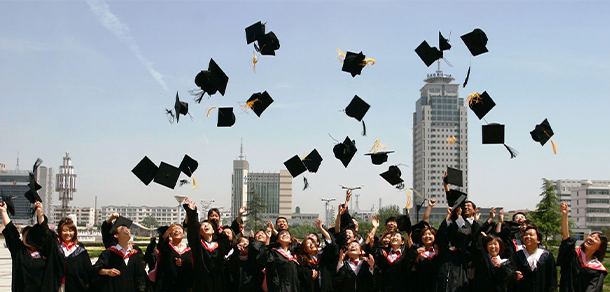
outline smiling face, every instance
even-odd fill
[[[214,230],[213,225],[209,222],[204,221],[204,222],[201,223],[200,229],[200,233],[202,236],[205,235],[212,235],[214,234]]]
[[[597,251],[600,247],[602,243],[602,241],[598,233],[593,233],[586,238],[583,244],[585,249],[585,251]]]
[[[309,233],[307,236],[307,238],[312,240],[316,246],[319,246],[319,240],[317,234],[313,233]]]
[[[287,230],[283,230],[278,233],[277,240],[278,243],[283,246],[288,246],[292,240],[291,234]]]
[[[307,254],[315,256],[318,252],[318,247],[317,245],[312,239],[308,238],[302,243],[304,246],[304,250]]]
[[[64,225],[61,230],[61,231],[60,235],[63,242],[68,243],[72,242],[74,238],[75,234],[75,232],[73,229],[66,225]]]
[[[257,231],[254,237],[256,241],[265,243],[267,239],[267,236],[263,230],[258,230],[260,231]]]
[[[245,250],[247,249],[249,245],[249,241],[248,238],[244,237],[240,237],[240,238],[237,244],[238,248],[242,248],[240,249]]]
[[[523,223],[526,219],[525,215],[520,213],[518,213],[513,216],[513,222],[515,222],[519,224],[523,224]]]
[[[489,241],[486,246],[486,247],[488,254],[492,256],[493,257],[498,256],[498,255],[500,252],[500,245],[498,241],[494,239],[494,240]]]
[[[389,232],[396,232],[397,230],[397,222],[395,220],[391,220],[386,223],[386,231]]]
[[[404,239],[402,235],[402,234],[397,232],[390,236],[390,245],[391,245],[393,249],[400,249],[400,248],[404,243]]]
[[[228,228],[224,228],[223,231],[224,234],[228,236],[227,237],[229,241],[233,241],[234,235],[232,229]]]
[[[213,211],[209,213],[208,217],[208,221],[214,222],[217,225],[219,225],[220,219],[220,214],[214,211]]]
[[[424,231],[421,236],[422,243],[423,243],[425,247],[431,247],[434,243],[435,239],[435,235],[432,231],[431,229],[428,229]]]
[[[284,218],[278,218],[276,221],[276,229],[279,230],[284,230],[289,228],[289,226],[287,220]]]
[[[525,230],[525,232],[523,238],[523,243],[526,247],[527,248],[533,249],[537,248],[540,242],[537,235],[536,229],[532,228]]]
[[[184,231],[182,227],[178,225],[175,224],[170,227],[169,236],[173,239],[182,239],[184,235]]]
[[[390,243],[392,234],[389,233],[387,233],[383,235],[381,239],[381,242],[384,247],[388,247]]]
[[[361,247],[359,243],[355,241],[351,241],[347,246],[347,253],[348,257],[354,259],[359,258],[362,253],[362,251]]]
[[[346,229],[345,232],[346,236],[346,240],[354,239],[355,237],[353,230],[349,229]]]
[[[464,206],[463,214],[465,217],[469,217],[473,216],[474,212],[474,207],[472,203],[470,202],[466,202]]]

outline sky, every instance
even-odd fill
[[[293,180],[293,207],[300,206],[302,212],[323,214],[322,198],[343,199],[344,193],[338,185],[361,186],[360,209],[392,204],[404,206],[407,197],[378,176],[392,164],[406,164],[402,169],[407,188],[412,186],[412,117],[425,75],[436,71],[436,64],[428,68],[413,51],[424,39],[436,47],[440,30],[453,46],[445,55],[452,67],[442,62],[441,69],[455,78],[455,83],[463,83],[469,64],[473,69],[467,86],[459,88],[459,97],[486,90],[497,104],[485,120],[506,124],[506,143],[521,153],[513,160],[502,145],[480,145],[482,124],[469,109],[469,197],[480,206],[502,206],[508,209],[533,209],[540,198],[541,179],[610,179],[607,130],[610,54],[606,20],[610,7],[608,1],[117,1],[85,0],[81,1],[0,1],[0,162],[14,170],[19,152],[20,169],[29,169],[38,156],[57,171],[65,153],[69,151],[78,179],[73,206],[93,206],[96,195],[99,205],[176,205],[173,195],[185,195],[195,200],[215,200],[216,205],[230,206],[232,161],[238,157],[241,142],[252,172],[279,172],[285,161],[296,154],[302,156],[316,148],[324,159],[318,173],[305,173],[311,187],[303,192],[302,175]],[[199,169],[194,173],[200,188],[177,187],[173,190],[154,183],[146,187],[130,171],[145,155],[158,164],[164,162],[178,166],[185,153],[199,161]],[[206,68],[212,57],[229,77],[226,94],[207,97],[198,105],[189,94],[196,74]],[[267,31],[274,31],[282,45],[275,56],[260,56],[255,73],[252,67],[253,46],[246,44],[244,28],[258,21],[266,22]],[[336,50],[362,52],[377,63],[367,67],[355,78],[341,70]],[[489,52],[473,58],[459,37],[479,27],[487,33]],[[341,112],[356,94],[372,105],[365,117],[368,136],[361,136],[361,124]],[[331,153],[335,142],[330,136],[342,141],[347,136],[356,140],[357,154],[346,169]],[[531,139],[529,132],[546,118],[551,122],[559,152],[554,156],[550,143],[542,147]],[[267,91],[275,101],[260,117],[238,109],[253,93]],[[216,112],[206,117],[208,107],[235,107],[237,122],[232,128],[216,128]],[[164,111],[173,108],[176,92],[188,103],[192,119],[182,116],[179,123],[170,124]],[[395,153],[381,166],[372,165],[366,154],[377,139]]]

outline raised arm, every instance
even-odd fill
[[[560,210],[562,214],[562,222],[561,226],[562,238],[564,240],[569,238],[570,236],[569,232],[568,215],[569,208],[565,202],[561,202],[560,209]]]
[[[342,204],[340,204],[338,208],[339,208],[339,211],[336,217],[335,224],[335,233],[340,233],[341,231],[341,215],[342,215],[346,212],[347,208],[347,206],[345,206]]]
[[[428,205],[423,217],[422,221],[429,223],[429,219],[432,209],[435,205],[436,201],[435,199],[431,199],[428,201]]]
[[[3,203],[0,203],[0,211],[2,216],[3,224],[6,227],[11,221],[7,211],[7,206],[5,202],[1,202]]]
[[[495,232],[496,234],[500,234],[502,229],[502,225],[504,220],[504,209],[501,209],[498,216],[498,224],[496,226]]]
[[[330,235],[324,227],[321,218],[320,220],[319,218],[315,220],[315,223],[317,228],[322,234],[326,241],[330,241],[331,240],[331,236]]]
[[[38,201],[36,201],[34,205],[35,205],[38,224],[43,224],[44,220],[44,212],[42,203]]]
[[[449,187],[447,183],[447,172],[445,171],[443,179],[443,184],[445,191],[445,192],[449,192],[450,191]]]

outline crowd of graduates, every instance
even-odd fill
[[[607,238],[599,232],[591,233],[580,246],[576,246],[576,239],[569,234],[568,206],[561,202],[562,222],[562,239],[557,258],[540,244],[543,236],[534,224],[522,213],[513,214],[512,221],[505,220],[503,211],[491,210],[489,218],[482,218],[475,204],[467,200],[458,206],[448,208],[446,218],[437,226],[430,226],[429,216],[436,202],[430,199],[423,220],[413,225],[407,214],[385,220],[385,231],[379,236],[380,221],[374,216],[370,233],[363,237],[359,235],[358,221],[352,218],[347,207],[352,193],[347,190],[345,203],[340,204],[334,227],[325,227],[319,218],[315,223],[318,231],[300,239],[292,237],[287,218],[278,217],[274,225],[268,221],[266,228],[247,232],[241,217],[247,210],[243,206],[230,226],[221,226],[218,209],[211,209],[206,220],[199,222],[196,204],[189,199],[185,199],[186,220],[158,229],[159,238],[153,237],[145,252],[131,242],[130,220],[115,213],[103,222],[101,229],[105,249],[93,265],[85,247],[78,241],[77,228],[70,218],[64,218],[58,223],[56,231],[50,230],[40,202],[35,203],[37,224],[19,231],[10,220],[5,203],[0,203],[6,241],[12,257],[12,292],[62,291],[141,292],[151,291],[260,292],[436,292],[488,291],[545,292],[550,291],[601,292],[607,271],[602,263],[607,247]],[[557,265],[561,272],[557,276]]]

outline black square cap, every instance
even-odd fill
[[[441,53],[445,50],[449,50],[451,49],[451,45],[449,43],[448,39],[444,38],[440,31],[439,32],[439,46]]]
[[[203,70],[195,76],[195,84],[205,92],[211,95],[215,94],[216,92],[220,92],[224,96],[226,88],[229,78],[222,70],[213,59],[210,59],[208,70]]]
[[[442,52],[435,47],[430,47],[428,43],[424,41],[414,50],[417,54],[428,67],[432,64],[437,60],[441,58],[442,58]]]
[[[466,45],[473,56],[476,56],[488,52],[486,47],[488,39],[485,33],[481,29],[477,28],[471,32],[461,36],[461,38]]]
[[[316,149],[314,149],[302,160],[304,164],[309,172],[316,173],[318,170],[320,165],[323,160],[319,153]]]
[[[47,239],[47,232],[45,225],[37,224],[36,224],[30,228],[26,236],[26,243],[34,247],[38,250],[42,250],[45,245],[45,243]]]
[[[179,166],[179,168],[182,172],[183,173],[189,177],[191,177],[192,173],[194,173],[198,167],[198,162],[186,154],[185,155],[182,161]]]
[[[176,93],[176,97],[175,106],[174,106],[177,122],[179,122],[179,116],[182,115],[187,115],[188,113],[188,104],[189,103],[180,101],[179,98],[178,92]]]
[[[132,169],[132,173],[133,173],[146,185],[150,184],[150,182],[154,179],[158,171],[158,167],[146,156]]]
[[[218,116],[217,127],[231,127],[235,122],[236,121],[234,112],[232,107],[226,107],[224,108],[218,108]]]
[[[26,199],[31,203],[33,204],[37,201],[42,202],[42,200],[37,191],[28,190],[25,194]]]
[[[294,177],[296,177],[306,171],[307,171],[307,169],[305,165],[298,155],[296,155],[284,162],[284,164],[294,179]]]
[[[1,194],[2,201],[6,204],[7,209],[8,213],[12,215],[13,217],[15,214],[15,209],[13,199],[14,197],[9,195],[5,195],[2,190],[0,190]]]
[[[347,136],[343,142],[335,145],[333,149],[333,152],[336,158],[340,160],[346,169],[350,162],[357,151],[354,140],[349,140],[351,139]]]
[[[378,151],[380,152],[372,153],[367,153],[364,155],[370,155],[371,157],[372,163],[375,165],[380,165],[388,161],[388,154],[395,152],[393,151]]]
[[[446,197],[448,206],[452,206],[454,210],[459,206],[461,206],[465,202],[467,198],[467,194],[460,191],[454,190],[453,189],[448,192],[446,192]]]
[[[173,166],[162,161],[155,176],[154,181],[157,183],[172,189],[174,189],[179,177],[180,173],[180,169]]]
[[[419,244],[421,244],[421,231],[426,227],[430,227],[430,224],[427,222],[422,220],[422,221],[419,222],[411,226],[412,235],[412,239],[414,243]]]
[[[482,125],[482,144],[504,144],[505,134],[505,125],[494,123],[486,125]]]
[[[455,186],[463,187],[463,174],[461,170],[449,167],[447,167],[447,175],[446,180],[447,184],[457,185]]]
[[[259,117],[260,117],[270,104],[274,102],[274,101],[271,97],[267,92],[268,91],[265,91],[261,93],[254,93],[247,101],[248,103],[253,102],[251,107],[254,113]]]
[[[259,36],[257,42],[259,50],[262,56],[263,55],[275,55],[275,51],[279,49],[280,48],[280,44],[278,39],[274,32],[269,32],[269,33]]]
[[[361,52],[357,54],[353,52],[348,51],[346,54],[343,62],[342,71],[351,73],[352,77],[355,77],[356,75],[360,75],[362,70],[364,66],[364,63],[365,55]]]
[[[359,121],[362,121],[363,118],[369,109],[370,105],[356,95],[354,97],[345,109],[345,113],[350,117],[354,118]]]
[[[389,167],[388,171],[384,172],[380,174],[386,181],[392,185],[397,185],[404,182],[401,178],[401,172],[398,166],[393,165]]]
[[[168,229],[169,231],[169,226],[161,226],[157,228],[157,233],[160,239],[167,231]]]
[[[531,134],[533,140],[540,143],[543,147],[545,144],[554,134],[549,123],[547,119],[546,119],[540,124],[536,125],[535,129],[529,133]]]
[[[469,101],[469,106],[471,109],[480,120],[496,105],[489,95],[485,90],[480,96],[481,97],[477,100],[472,101],[474,100]]]
[[[245,29],[247,41],[247,45],[259,39],[260,36],[265,34],[265,24],[264,24],[260,21],[258,22],[253,24]]]
[[[114,234],[119,226],[126,226],[124,227],[130,228],[133,222],[133,221],[125,217],[121,216],[119,216],[114,222],[109,232],[111,233],[109,234]]]

